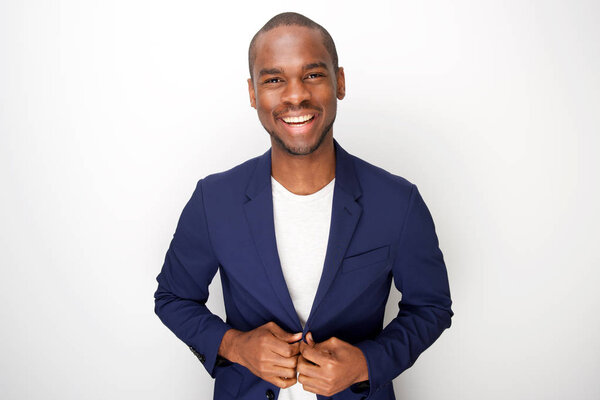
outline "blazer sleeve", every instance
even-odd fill
[[[374,338],[356,344],[363,352],[367,361],[369,377],[369,392],[367,400],[415,362],[419,355],[433,343],[445,329],[450,327],[453,314],[447,273],[442,253],[439,248],[433,220],[416,186],[413,184],[407,211],[396,247],[396,255],[393,261],[392,270],[395,287],[402,293],[398,315]]]
[[[208,287],[218,268],[219,264],[211,246],[205,213],[202,190],[202,179],[197,184],[196,188],[183,210],[174,235],[170,243],[161,271],[157,277],[158,287],[154,294],[155,304],[155,312],[163,323],[181,340],[186,344],[202,363],[211,376],[215,377],[215,364],[220,365],[217,359],[226,360],[217,355],[224,334],[231,327],[206,307],[206,302],[209,296]]]

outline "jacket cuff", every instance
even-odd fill
[[[203,332],[202,338],[188,345],[190,349],[203,365],[211,377],[215,379],[215,370],[217,366],[221,366],[225,364],[225,358],[218,356],[218,351],[225,332],[232,328],[232,327],[225,323],[220,318],[216,317],[219,321],[214,321],[210,329]]]
[[[381,382],[381,374],[375,369],[378,364],[377,362],[378,358],[381,362],[380,346],[377,342],[370,340],[366,340],[353,345],[358,347],[363,353],[367,362],[369,380],[367,381],[368,386],[362,382],[352,385],[352,391],[356,393],[358,390],[362,389],[367,396],[364,400],[370,400],[387,382]]]
[[[367,394],[370,388],[370,383],[367,379],[366,381],[362,381],[351,385],[350,389],[353,393],[360,394]]]

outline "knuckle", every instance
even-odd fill
[[[296,379],[294,378],[290,378],[286,379],[286,387],[290,387],[292,386],[296,383]]]
[[[276,385],[280,388],[286,388],[288,384],[286,380],[282,378],[278,378],[280,379],[276,379]]]
[[[334,392],[333,387],[333,386],[329,384],[330,385],[326,385],[324,391],[325,389],[325,396],[330,396],[336,393]]]

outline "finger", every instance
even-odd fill
[[[268,378],[268,381],[274,384],[280,388],[287,388],[297,383],[297,379],[296,377],[290,378],[284,378],[276,376]]]
[[[289,335],[287,339],[283,339],[285,340],[289,343],[293,343],[301,341],[302,337],[302,332],[298,332],[293,334],[285,332]]]
[[[295,356],[300,354],[301,353],[300,349],[301,345],[302,342],[300,340],[299,342],[293,343],[289,345],[292,352],[292,356]]]
[[[314,348],[318,350],[325,355],[330,355],[335,353],[339,351],[346,345],[348,345],[348,343],[341,340],[335,337],[331,337],[325,341],[314,344]]]
[[[273,366],[265,371],[265,374],[268,375],[282,378],[293,379],[291,378],[296,379],[297,373],[297,372],[296,368],[287,368],[275,365],[273,365]]]
[[[299,354],[302,354],[304,350],[307,347],[311,347],[308,344],[303,341],[301,343],[300,341]]]
[[[307,360],[303,356],[299,356],[296,368],[296,371],[300,374],[307,376],[316,378],[322,376],[322,371],[320,367]]]
[[[301,354],[303,358],[315,364],[320,365],[324,364],[331,356],[327,353],[323,352],[316,347],[307,346],[303,350]]]
[[[266,327],[274,336],[284,341],[289,342],[294,342],[300,340],[302,336],[302,332],[295,333],[291,333],[287,332],[280,327],[274,322]]]
[[[298,383],[302,384],[304,390],[312,393],[319,394],[323,394],[325,391],[323,386],[323,382],[317,378],[311,377],[301,374],[299,374],[297,378]]]
[[[308,332],[307,336],[306,334],[307,342],[310,345],[314,345],[315,343],[314,338],[313,340],[312,333],[310,332]]]
[[[269,343],[268,348],[274,353],[284,357],[288,358],[296,356],[300,354],[300,343],[290,344],[286,343],[279,340],[275,338],[275,341]]]
[[[271,356],[268,361],[271,365],[278,366],[286,368],[290,368],[295,370],[297,366],[298,356],[288,357],[284,357],[276,353],[271,352]]]
[[[296,332],[298,333],[291,334],[289,335],[293,335],[287,340],[289,343],[299,343],[303,341],[302,338],[302,332]]]

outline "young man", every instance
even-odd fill
[[[254,37],[249,48],[250,77],[248,84],[251,106],[257,110],[259,120],[271,137],[271,147],[267,152],[227,171],[202,178],[183,211],[159,276],[154,309],[164,324],[189,346],[215,380],[214,399],[324,399],[394,399],[392,380],[411,365],[451,324],[452,310],[447,274],[432,218],[415,185],[347,153],[332,136],[337,102],[345,97],[344,70],[338,63],[334,42],[324,28],[298,13],[283,13],[272,18]],[[226,323],[207,309],[208,286],[219,268],[227,316]],[[392,279],[402,294],[399,313],[383,330],[383,317]]]

